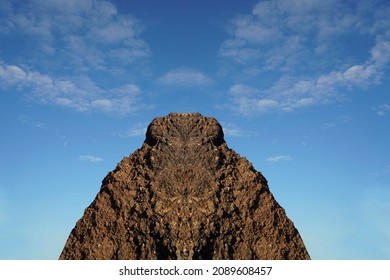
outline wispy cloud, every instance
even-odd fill
[[[267,157],[267,161],[272,162],[289,161],[291,160],[291,157],[287,155],[275,155],[277,156],[272,156],[268,158]]]
[[[386,115],[390,110],[390,105],[386,103],[384,104],[382,104],[375,108],[373,109],[376,111],[377,115],[382,117]]]
[[[337,119],[336,120],[327,122],[322,125],[322,128],[325,129],[333,129],[347,124],[351,122],[352,121],[352,117],[348,115],[344,115],[337,117]]]
[[[20,44],[20,49],[2,49],[3,60],[0,59],[0,87],[13,88],[24,91],[26,99],[36,102],[61,106],[71,108],[78,111],[91,111],[104,112],[112,114],[127,114],[132,113],[142,107],[139,98],[141,91],[138,85],[127,80],[130,72],[142,73],[143,59],[150,55],[150,49],[147,43],[141,39],[142,23],[132,15],[120,13],[114,5],[108,1],[96,0],[77,1],[73,0],[40,1],[32,0],[19,3],[7,0],[2,0],[2,10],[0,14],[0,39],[5,40],[12,40],[16,38],[23,38],[29,44]],[[8,61],[4,61],[5,56]],[[109,83],[105,84],[108,79]]]
[[[250,137],[257,133],[256,132],[250,131],[243,129],[236,125],[232,123],[221,123],[223,129],[224,135],[234,137]]]
[[[222,124],[224,135],[236,137],[238,137],[242,136],[242,132],[236,125],[229,123],[227,124]]]
[[[358,1],[352,5],[341,1],[325,1],[314,0],[302,2],[287,0],[276,0],[274,1],[261,1],[253,8],[252,13],[235,17],[230,24],[230,38],[221,45],[219,53],[225,62],[226,73],[241,77],[229,89],[232,110],[247,114],[274,111],[289,111],[318,104],[326,104],[339,99],[346,91],[379,83],[386,65],[390,63],[390,20],[384,14],[384,10],[390,12],[389,5],[374,9],[372,5],[364,1]],[[370,37],[373,43],[371,47],[366,49],[366,54],[362,56],[362,49],[355,51],[340,41],[341,36],[348,35],[358,39]],[[236,67],[230,67],[231,62],[236,63]]]
[[[157,79],[158,83],[166,86],[183,87],[188,87],[207,86],[212,84],[213,80],[200,71],[190,68],[185,67],[176,69],[170,71],[161,77]]]
[[[48,125],[46,123],[33,120],[32,117],[25,115],[20,115],[18,119],[21,123],[32,127],[34,128],[41,129],[48,129]]]
[[[136,123],[138,124],[134,124],[130,129],[113,133],[114,135],[119,137],[121,138],[136,137],[141,136],[145,136],[147,128],[147,124]]]
[[[41,1],[32,0],[17,4],[13,1],[2,0],[2,4],[6,7],[2,12],[0,33],[10,36],[15,35],[29,36],[29,47],[19,50],[28,52],[31,47],[37,59],[43,60],[45,64],[49,63],[51,67],[57,66],[60,58],[61,68],[78,66],[78,70],[106,69],[112,67],[113,63],[122,65],[132,63],[137,59],[145,57],[150,54],[149,46],[139,37],[142,27],[141,23],[133,16],[119,13],[116,7],[108,1],[94,0],[77,1],[73,0]]]
[[[6,65],[0,63],[0,84],[4,87],[14,87],[18,90],[27,90],[28,94],[26,98],[33,101],[45,104],[51,104],[74,109],[78,111],[99,111],[108,113],[123,114],[133,113],[141,107],[138,97],[141,92],[140,88],[136,85],[132,84],[123,85],[119,87],[110,89],[105,89],[98,87],[88,76],[72,77],[68,78],[64,77],[54,77],[35,71],[31,71],[25,70],[15,65]]]
[[[87,161],[92,162],[94,163],[103,161],[104,160],[100,157],[95,156],[91,155],[82,155],[77,158],[81,161]]]

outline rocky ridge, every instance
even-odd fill
[[[307,251],[298,231],[283,209],[274,198],[263,175],[255,170],[249,161],[230,149],[225,142],[222,127],[214,118],[205,117],[197,113],[182,114],[173,112],[165,117],[155,118],[148,127],[145,140],[141,148],[122,160],[104,179],[100,190],[92,204],[86,208],[83,216],[72,230],[59,259],[311,259]]]

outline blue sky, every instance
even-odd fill
[[[20,1],[0,0],[0,122],[1,126],[0,165],[0,259],[57,259],[72,228],[99,191],[101,180],[124,157],[141,147],[147,124],[155,117],[174,112],[200,112],[204,115],[216,117],[224,127],[225,137],[230,147],[245,157],[267,178],[271,191],[298,228],[313,259],[390,259],[390,91],[390,6],[388,1],[290,0],[258,1],[218,1],[84,0]]]

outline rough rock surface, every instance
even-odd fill
[[[297,230],[286,215],[284,210],[276,201],[268,188],[266,179],[247,160],[229,148],[225,142],[220,124],[213,118],[203,116],[197,113],[183,114],[172,113],[165,117],[155,118],[147,129],[146,139],[142,147],[121,161],[114,170],[105,177],[100,190],[95,199],[73,229],[61,254],[59,259],[310,259],[309,255]]]

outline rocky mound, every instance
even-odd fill
[[[122,160],[115,169],[104,178],[101,188],[95,199],[73,229],[61,254],[59,259],[310,259],[309,255],[297,230],[286,215],[284,210],[276,201],[268,188],[266,179],[244,158],[229,148],[225,142],[221,125],[213,118],[205,117],[197,113],[185,114],[171,114],[165,117],[155,118],[148,127],[145,141],[141,148]]]

